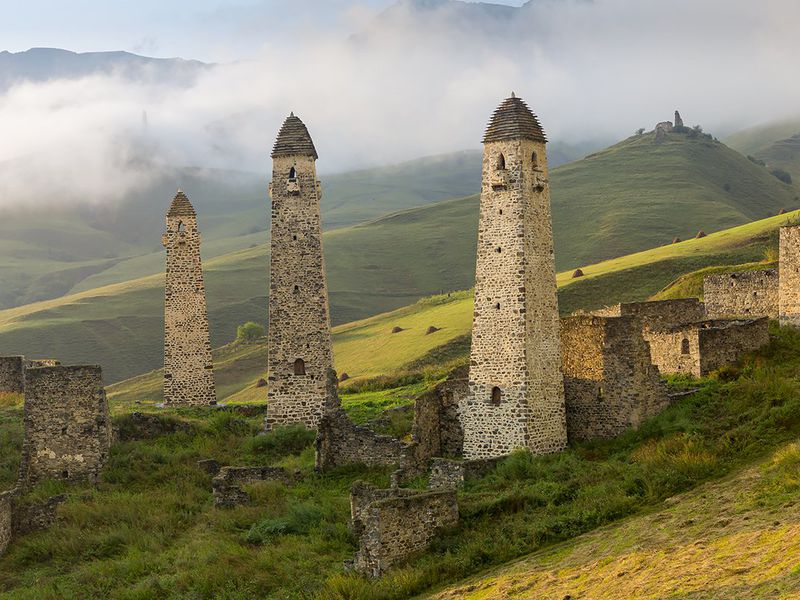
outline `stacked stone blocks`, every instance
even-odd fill
[[[196,214],[186,195],[179,191],[172,203],[166,218],[166,231],[161,239],[166,251],[164,372],[164,405],[169,406],[206,406],[216,403],[215,386],[205,291],[200,252],[201,235],[198,230]]]
[[[704,278],[704,300],[707,316],[712,319],[731,318],[749,318],[765,316],[774,319],[778,319],[779,307],[779,269],[763,269],[757,270],[712,275]]]
[[[800,327],[800,225],[782,226],[779,235],[779,319],[782,326]]]

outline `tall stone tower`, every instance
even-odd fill
[[[782,326],[787,325],[800,328],[800,225],[789,225],[780,228],[779,245],[779,321]]]
[[[538,454],[562,450],[567,442],[563,379],[561,367],[559,324],[545,136],[537,118],[522,100],[512,94],[493,114],[483,140],[484,145],[470,370],[470,392],[461,405],[460,413],[464,432],[464,454],[466,458],[500,457],[524,446]]]
[[[300,423],[311,429],[316,428],[329,402],[335,402],[326,392],[327,377],[333,363],[327,285],[323,255],[320,210],[321,188],[316,176],[315,163],[318,156],[306,126],[292,113],[282,125],[272,151],[273,169],[270,193],[272,203],[269,308],[269,343],[268,366],[269,371],[268,408],[264,429],[269,430],[276,426]]]
[[[166,251],[164,381],[164,405],[208,405],[216,402],[215,387],[205,292],[200,253],[201,236],[198,230],[196,214],[187,196],[180,189],[173,200],[166,217],[166,231],[161,238]]]

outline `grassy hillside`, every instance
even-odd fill
[[[655,144],[653,132],[630,138],[610,148],[555,170],[551,174],[554,230],[559,268],[581,267],[586,263],[623,255],[656,245],[668,243],[674,238],[689,239],[702,230],[708,233],[777,214],[780,209],[799,206],[798,190],[779,181],[766,170],[725,145],[702,136],[693,138],[685,133],[671,133],[663,144]]]
[[[795,376],[800,365],[800,334],[775,328],[771,345],[726,373],[726,382],[709,378],[698,383],[701,391],[680,401],[641,427],[609,442],[576,445],[557,455],[538,457],[516,452],[485,478],[468,484],[459,494],[460,523],[439,535],[431,549],[373,583],[344,572],[342,564],[357,548],[347,526],[349,515],[348,489],[356,478],[387,486],[388,470],[343,469],[322,476],[313,471],[313,437],[299,428],[258,435],[261,416],[244,416],[228,409],[160,411],[161,420],[186,422],[188,430],[162,436],[142,435],[124,410],[113,419],[121,434],[97,488],[49,483],[31,492],[35,498],[66,490],[70,495],[54,527],[16,540],[0,561],[0,591],[9,599],[92,598],[297,598],[386,600],[409,598],[537,551],[532,559],[510,566],[512,576],[488,574],[444,597],[514,597],[547,596],[600,597],[641,590],[654,596],[679,582],[701,595],[704,584],[723,597],[750,597],[777,589],[795,590],[798,555],[796,513],[798,450],[793,444],[800,433],[800,390]],[[236,465],[273,464],[299,472],[296,484],[267,483],[249,486],[253,504],[227,510],[213,508],[210,476],[197,466],[197,460],[210,458]],[[19,407],[0,408],[0,478],[9,484],[20,458],[22,417]],[[734,484],[723,478],[740,473]],[[771,462],[763,460],[783,447]],[[616,521],[620,526],[597,530]],[[759,471],[741,471],[762,464]]]
[[[727,145],[745,155],[755,155],[777,141],[793,136],[800,131],[800,118],[789,118],[760,124],[735,133],[727,137],[724,141]]]

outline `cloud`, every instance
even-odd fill
[[[715,134],[797,113],[800,83],[792,74],[800,42],[793,25],[800,16],[800,7],[789,0],[749,2],[679,0],[644,2],[636,0],[536,0],[520,8],[408,0],[375,17],[373,8],[342,2],[340,18],[358,32],[348,39],[338,29],[310,28],[304,20],[299,30],[283,29],[256,59],[219,65],[199,73],[191,83],[161,77],[132,80],[121,74],[18,84],[0,97],[0,161],[11,161],[0,166],[0,204],[18,204],[58,198],[94,202],[112,201],[149,182],[153,163],[210,166],[267,173],[272,142],[283,118],[292,110],[307,122],[320,154],[320,170],[329,172],[479,146],[483,128],[494,107],[514,89],[539,114],[551,140],[574,142],[601,137],[617,138],[670,117],[678,107],[689,125],[699,123]],[[147,112],[147,129],[142,125],[142,110]]]

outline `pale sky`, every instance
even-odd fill
[[[0,0],[0,50],[16,52],[35,47],[55,47],[77,51],[124,50],[150,56],[191,58],[212,62],[222,62],[255,57],[266,43],[286,43],[288,38],[297,38],[298,32],[321,31],[346,35],[358,30],[359,23],[394,3],[390,0],[140,0],[134,2],[115,0]],[[492,4],[520,6],[524,0],[493,0]]]

